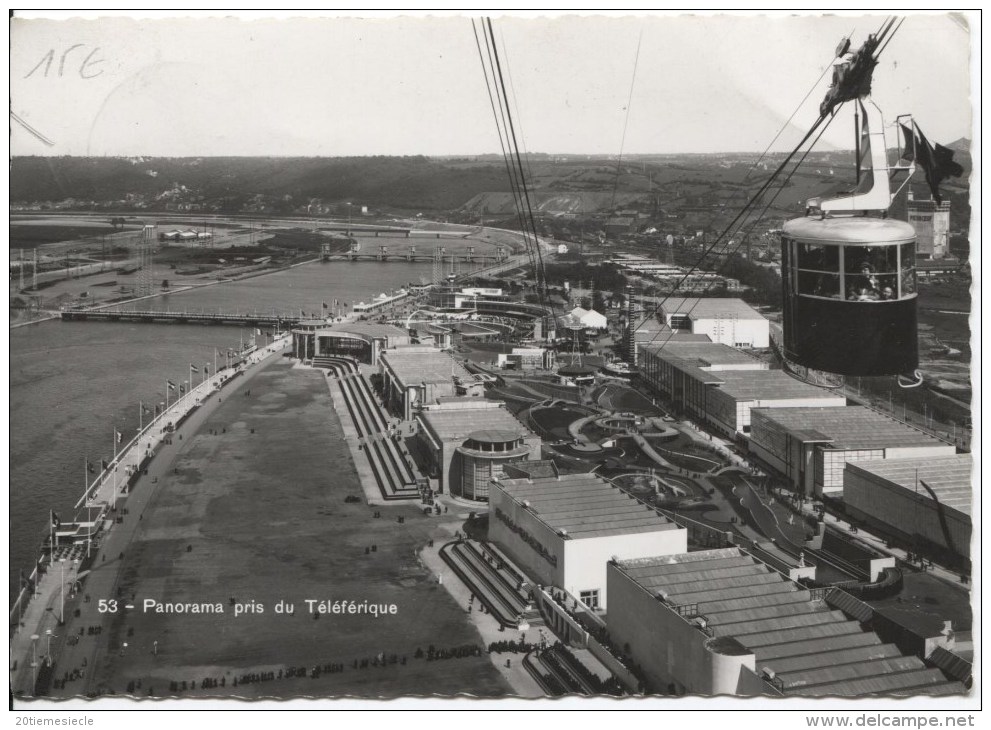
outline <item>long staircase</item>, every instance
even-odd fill
[[[533,624],[540,616],[531,604],[528,590],[518,572],[488,545],[471,540],[461,540],[446,544],[440,551],[441,556],[502,626],[515,628],[519,625],[521,617]]]
[[[317,357],[312,360],[313,367],[327,370],[329,376],[334,378],[343,398],[350,418],[361,441],[360,448],[367,459],[382,497],[387,500],[403,500],[420,499],[421,495],[418,486],[419,475],[405,446],[390,434],[388,420],[377,402],[367,379],[360,371],[357,362],[345,357]]]
[[[525,658],[524,665],[541,687],[552,696],[560,696],[564,694],[576,694],[588,696],[597,694],[596,689],[587,678],[588,670],[582,671],[577,659],[559,645],[555,644],[549,648],[532,652]]]

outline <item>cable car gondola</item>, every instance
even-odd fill
[[[792,362],[810,369],[847,376],[910,376],[920,364],[918,348],[915,231],[908,223],[886,217],[893,199],[915,171],[914,158],[889,165],[881,112],[870,100],[870,79],[849,69],[871,65],[873,45],[866,43],[857,53],[842,55],[834,73],[834,85],[824,102],[828,114],[836,103],[852,99],[856,105],[856,158],[858,185],[854,192],[828,200],[809,199],[805,217],[785,222],[781,235],[783,300],[783,356]],[[844,91],[842,84],[855,77],[856,85]],[[898,117],[904,125],[909,117]]]

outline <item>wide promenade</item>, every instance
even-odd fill
[[[64,613],[77,605],[77,580],[85,579],[83,591],[87,595],[105,597],[113,596],[121,556],[133,536],[141,512],[155,490],[162,464],[169,462],[181,446],[182,432],[190,432],[209,415],[210,408],[201,407],[212,394],[224,392],[225,385],[249,380],[265,361],[278,356],[290,343],[286,336],[248,355],[238,367],[228,372],[223,371],[195,387],[148,424],[134,439],[122,448],[113,464],[99,475],[77,507],[95,511],[97,524],[103,527],[94,540],[97,553],[92,570],[79,574],[80,561],[70,559],[50,565],[36,585],[35,595],[13,609],[10,623],[16,626],[10,641],[10,688],[15,695],[32,696],[37,676],[49,654],[57,656],[71,648],[65,641]],[[141,487],[129,495],[125,490],[129,474],[150,456],[154,457],[147,466],[148,474],[141,482]],[[168,424],[175,424],[195,407],[196,411],[178,431],[169,431]],[[119,524],[115,520],[118,501],[130,514]],[[87,549],[79,549],[78,554],[85,554]]]

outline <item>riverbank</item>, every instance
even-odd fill
[[[289,270],[320,261],[319,256],[310,259],[280,267],[248,272],[241,275],[203,282],[187,284],[152,294],[118,301],[101,303],[86,308],[87,311],[94,310],[100,310],[131,305],[138,302],[152,300],[166,296],[204,288],[221,284],[243,281]],[[50,315],[38,319],[10,324],[9,328],[14,329],[60,318],[60,313],[51,313]]]

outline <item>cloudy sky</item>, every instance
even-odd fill
[[[480,154],[500,150],[469,17],[270,18],[272,14],[237,18],[55,18],[15,17],[10,26],[12,113],[52,143],[49,147],[14,120],[10,149],[14,155],[267,155]],[[494,17],[494,26],[526,148],[532,152],[605,154],[632,153],[762,151],[812,89],[775,149],[790,149],[815,119],[817,106],[826,90],[833,53],[841,37],[852,34],[855,47],[884,19],[847,14],[828,16],[626,16]],[[897,114],[910,112],[931,139],[947,143],[972,134],[971,58],[974,29],[958,16],[910,13],[886,50],[875,73],[874,98],[891,123]],[[849,124],[833,124],[822,145],[852,148]]]

